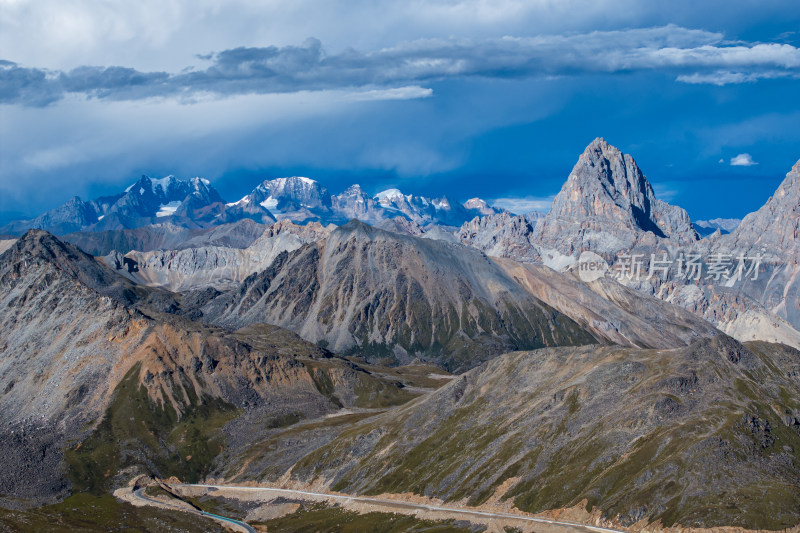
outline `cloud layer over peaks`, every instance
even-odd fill
[[[319,40],[311,38],[300,45],[232,48],[197,58],[211,64],[201,69],[189,69],[176,73],[160,71],[146,72],[123,66],[83,66],[67,71],[50,70],[17,64],[9,58],[0,62],[0,103],[44,107],[71,93],[97,99],[136,100],[157,97],[172,97],[188,102],[203,95],[222,96],[329,90],[346,90],[365,93],[364,99],[388,98],[393,99],[425,97],[431,94],[430,89],[421,86],[440,80],[474,78],[500,79],[563,76],[598,73],[623,73],[641,71],[663,71],[684,83],[724,85],[781,77],[800,78],[800,50],[791,44],[771,43],[726,43],[723,34],[669,25],[659,27],[559,35],[473,39],[419,39],[368,52],[349,49],[329,55]]]

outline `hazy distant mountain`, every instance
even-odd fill
[[[694,223],[694,228],[702,238],[708,236],[719,230],[721,234],[726,234],[735,230],[741,222],[741,220],[729,218],[726,219],[720,218],[704,221],[698,221]]]
[[[72,243],[94,256],[104,256],[114,251],[124,254],[133,250],[144,252],[153,250],[178,249],[207,246],[222,246],[234,248],[246,248],[263,235],[269,225],[258,223],[247,217],[236,222],[197,229],[191,229],[170,223],[158,223],[132,229],[97,231],[83,231],[66,234],[60,237],[63,241]]]
[[[11,222],[0,229],[0,233],[19,234],[33,228],[40,229],[46,229],[54,233],[62,234],[83,229],[97,222],[99,215],[97,209],[93,204],[82,201],[79,197],[75,196],[60,206],[46,212],[33,219],[16,221]]]
[[[58,207],[30,220],[13,222],[2,228],[0,232],[20,233],[30,229],[43,229],[59,234],[81,231],[100,231],[138,228],[149,224],[168,222],[180,226],[197,228],[229,222],[245,218],[252,218],[259,222],[275,221],[266,209],[258,213],[226,213],[226,206],[218,193],[207,180],[200,178],[184,180],[171,176],[161,179],[153,179],[147,176],[143,176],[119,195],[98,198],[87,202],[75,197]]]
[[[394,216],[402,216],[423,226],[432,223],[457,227],[476,216],[488,215],[501,212],[501,210],[491,207],[484,201],[478,198],[473,198],[462,204],[453,203],[446,197],[435,199],[420,196],[403,194],[399,189],[388,189],[377,194],[375,198],[387,214],[387,218]]]
[[[369,195],[356,183],[339,194],[331,197],[331,207],[338,215],[347,220],[356,219],[370,223],[376,223],[386,219],[386,214],[382,207],[376,199]]]
[[[410,223],[422,226],[437,224],[455,228],[477,216],[489,215],[502,212],[478,198],[473,198],[462,204],[452,203],[445,197],[436,199],[404,194],[394,188],[371,197],[357,184],[336,195],[332,195],[318,181],[305,177],[289,177],[266,180],[238,201],[225,202],[207,179],[196,178],[185,180],[169,176],[160,180],[144,176],[121,193],[85,202],[77,197],[33,219],[13,221],[0,229],[0,234],[18,235],[31,228],[44,229],[59,235],[85,231],[100,231],[131,230],[154,224],[168,224],[189,229],[206,228],[250,219],[262,225],[285,219],[297,223],[316,222],[342,224],[354,218],[376,225],[396,223],[401,230]]]
[[[407,195],[396,189],[389,189],[371,196],[358,185],[352,185],[340,194],[332,195],[318,181],[305,177],[289,177],[264,181],[249,194],[238,201],[227,205],[236,207],[259,205],[268,210],[278,219],[287,219],[296,223],[313,222],[343,224],[354,218],[375,225],[392,225],[392,221],[398,218],[420,226],[435,224],[458,227],[464,222],[476,216],[499,213],[498,209],[490,207],[486,202],[478,198],[473,198],[462,204],[451,203],[446,197],[435,199],[413,195]]]
[[[475,212],[479,215],[483,216],[496,214],[501,212],[503,210],[490,206],[487,202],[480,198],[475,197],[466,201],[462,204],[465,209],[471,212]]]
[[[181,180],[171,176],[156,180],[143,175],[139,181],[128,187],[122,196],[101,213],[90,229],[95,230],[129,229],[142,226],[160,219],[176,221],[180,224],[199,224],[201,220],[214,218],[223,204],[220,196],[207,180],[196,178],[189,180]],[[217,212],[212,212],[216,206]]]
[[[526,220],[530,223],[532,227],[535,227],[538,222],[542,220],[546,217],[546,213],[540,211],[534,210],[523,214]]]
[[[331,197],[327,190],[316,181],[305,177],[290,177],[263,181],[252,192],[236,202],[229,204],[229,207],[252,208],[258,206],[268,211],[278,219],[287,219],[299,222],[310,220],[319,220],[330,216]]]

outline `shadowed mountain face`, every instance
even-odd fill
[[[388,405],[407,398],[395,382],[385,382],[278,327],[257,325],[231,333],[174,316],[136,310],[131,304],[148,294],[89,256],[43,231],[30,231],[0,256],[0,412],[0,465],[3,469],[0,490],[5,505],[51,501],[69,489],[101,491],[113,484],[124,484],[136,472],[198,480],[225,444],[221,425],[245,413],[257,427],[268,427],[272,419],[312,417],[355,404],[367,406],[378,397]]]
[[[336,491],[372,494],[409,492],[450,501],[466,500],[476,505],[492,497],[512,501],[518,508],[532,512],[577,505],[583,500],[624,524],[661,519],[666,526],[722,526],[779,529],[797,524],[800,519],[800,379],[800,352],[784,346],[757,342],[743,346],[727,336],[701,340],[686,348],[663,351],[602,347],[562,348],[507,354],[478,367],[430,395],[358,425],[299,461],[292,470],[292,477],[303,481],[324,480]]]
[[[389,233],[355,221],[336,230],[325,240],[279,256],[267,270],[249,277],[238,290],[225,294],[203,307],[204,319],[219,324],[234,327],[256,322],[269,322],[289,328],[312,342],[322,342],[338,353],[359,353],[373,360],[385,358],[398,362],[407,362],[417,357],[441,363],[450,369],[464,369],[510,349],[593,343],[595,339],[571,320],[527,294],[492,261],[477,251],[456,244]]]

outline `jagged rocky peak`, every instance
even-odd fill
[[[202,178],[182,179],[176,178],[173,174],[159,179],[154,179],[146,175],[142,175],[138,181],[128,187],[124,192],[136,194],[140,196],[152,194],[160,198],[184,200],[185,196],[194,192],[207,192],[210,187],[210,182]]]
[[[568,254],[587,249],[606,252],[629,248],[641,233],[649,233],[658,238],[668,238],[680,242],[692,242],[698,239],[688,215],[684,210],[657,199],[651,185],[632,157],[624,153],[601,138],[597,138],[585,149],[556,198],[548,215],[537,226],[537,238],[543,246],[553,248]]]
[[[483,199],[476,197],[468,200],[462,204],[465,209],[472,212],[475,212],[483,216],[496,214],[502,212],[502,210],[491,206]]]
[[[47,231],[39,229],[31,229],[18,239],[15,244],[11,247],[12,253],[18,256],[23,255],[45,258],[49,260],[57,259],[63,254],[70,254],[70,250],[66,244],[57,239]]]
[[[370,221],[377,221],[383,219],[380,210],[380,206],[377,201],[363,190],[358,184],[354,184],[341,193],[331,197],[332,208],[341,215],[347,218],[355,218]]]
[[[192,217],[194,211],[215,204],[222,204],[222,199],[214,188],[210,186],[210,181],[198,177],[190,179],[179,179],[172,175],[157,180],[143,174],[139,180],[127,188],[124,195],[108,209],[105,215],[115,214],[120,217],[134,218],[160,218],[174,216]]]
[[[299,236],[307,242],[315,241],[325,237],[336,227],[332,224],[325,226],[315,220],[302,225],[293,223],[291,220],[283,219],[273,224],[267,228],[262,236],[264,238],[269,238],[284,234],[290,234]]]
[[[566,215],[582,217],[598,217],[616,219],[626,224],[632,229],[642,229],[663,236],[663,230],[653,223],[653,214],[655,203],[655,196],[652,187],[631,156],[623,153],[599,137],[591,143],[580,157],[562,191],[568,194],[556,198],[551,212],[557,215]]]
[[[285,208],[292,209],[330,207],[331,203],[331,197],[327,189],[315,180],[305,177],[294,176],[263,181],[256,189],[253,194],[258,196],[257,202],[268,209],[273,210]]]
[[[470,221],[463,224],[458,232],[458,238],[464,244],[478,249],[491,256],[500,257],[508,257],[520,262],[535,262],[541,259],[532,244],[533,234],[533,227],[524,216],[511,214],[509,211],[480,217],[476,217]]]
[[[104,266],[92,256],[84,252],[76,246],[62,241],[46,231],[37,229],[28,231],[20,238],[1,256],[0,267],[0,277],[2,277],[2,269],[20,272],[24,277],[29,270],[34,277],[51,268],[58,272],[57,278],[76,280],[99,293],[113,298],[127,304],[133,295],[127,291],[129,283]],[[51,265],[45,269],[43,265]]]
[[[406,196],[399,189],[395,188],[391,188],[380,192],[375,195],[375,199],[377,199],[381,205],[390,205],[394,201],[402,200],[406,198]]]
[[[788,254],[793,257],[800,257],[800,160],[797,161],[770,199],[757,211],[746,216],[734,232],[723,238],[722,243],[730,248],[742,250],[762,249],[771,254]]]

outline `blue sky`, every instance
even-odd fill
[[[518,211],[548,205],[587,143],[599,135],[634,156],[661,198],[686,208],[694,219],[741,216],[761,206],[800,156],[800,4],[792,0],[673,2],[578,0],[315,1],[277,2],[182,0],[129,2],[0,0],[0,212],[38,213],[76,194],[86,198],[117,191],[141,174],[209,177],[226,198],[238,199],[263,179],[296,174],[317,178],[335,193],[356,181],[373,193],[393,185],[417,194],[446,195],[461,200],[478,195]]]

